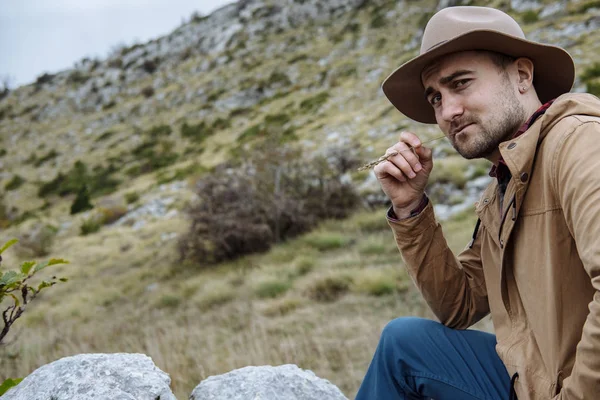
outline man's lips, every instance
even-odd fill
[[[473,124],[474,123],[466,123],[468,124],[464,124],[452,130],[450,134],[453,136],[456,135],[464,130],[464,129]]]

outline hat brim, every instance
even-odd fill
[[[424,96],[424,89],[421,79],[421,73],[426,66],[441,56],[455,52],[473,50],[482,50],[493,51],[515,57],[528,57],[534,62],[534,85],[541,102],[544,103],[562,94],[569,92],[573,85],[575,74],[574,62],[568,52],[561,48],[529,41],[524,39],[489,30],[479,30],[465,33],[439,45],[400,66],[386,78],[382,85],[383,92],[393,105],[401,112],[410,118],[419,122],[431,124],[436,124],[435,114],[433,109]]]

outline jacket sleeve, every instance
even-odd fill
[[[457,329],[465,329],[477,322],[489,313],[487,293],[480,257],[480,240],[476,239],[471,248],[467,248],[457,258],[450,250],[444,237],[441,226],[436,222],[431,201],[418,216],[398,221],[388,221],[393,231],[396,242],[407,267],[409,274],[433,312],[444,325]]]
[[[566,133],[558,147],[553,164],[554,184],[569,230],[575,241],[579,256],[595,290],[593,297],[589,299],[589,313],[583,327],[582,336],[576,348],[576,356],[571,375],[563,383],[562,390],[555,399],[564,400],[585,400],[597,397],[600,392],[600,220],[600,122],[584,122],[575,128],[572,132]]]

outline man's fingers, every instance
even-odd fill
[[[423,147],[416,148],[415,151],[422,163],[423,162],[428,162],[432,160],[432,149],[423,146]]]
[[[402,171],[394,164],[390,162],[385,162],[376,166],[374,170],[377,177],[379,178],[383,178],[387,176],[391,176],[401,182],[406,182],[407,180]]]
[[[422,168],[418,155],[415,152],[416,150],[412,148],[409,148],[407,144],[403,142],[399,142],[390,149],[392,149],[398,152],[398,155],[389,158],[389,160],[395,164],[404,172],[407,177],[413,178]],[[390,150],[388,148],[388,153]]]
[[[402,142],[406,143],[411,147],[416,148],[420,147],[422,143],[418,136],[410,132],[404,131],[400,133],[400,142]]]

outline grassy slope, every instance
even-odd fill
[[[381,79],[399,63],[410,56],[402,51],[424,10],[430,11],[433,1],[415,4],[381,29],[369,28],[375,11],[368,7],[351,18],[362,27],[359,34],[346,33],[339,42],[330,39],[350,22],[350,16],[338,19],[313,41],[312,28],[305,27],[270,38],[255,54],[263,54],[274,39],[286,44],[295,38],[301,47],[290,46],[275,57],[258,57],[250,53],[206,74],[193,74],[189,71],[203,60],[197,57],[181,63],[172,72],[177,78],[158,90],[153,99],[134,96],[122,100],[116,108],[85,115],[73,115],[53,121],[32,121],[27,114],[19,119],[0,121],[0,136],[8,154],[3,157],[4,186],[16,172],[28,181],[17,190],[4,193],[4,202],[24,212],[31,209],[44,222],[63,227],[50,253],[71,260],[71,265],[57,268],[53,273],[70,277],[70,283],[49,290],[15,326],[11,338],[20,340],[0,350],[0,377],[24,376],[41,365],[65,356],[85,352],[142,352],[151,356],[159,367],[171,375],[175,394],[183,400],[201,379],[245,365],[295,363],[331,380],[352,398],[368,364],[382,328],[388,320],[401,315],[430,315],[405,275],[382,211],[362,212],[345,221],[328,221],[317,231],[280,246],[266,254],[247,257],[209,271],[178,265],[174,242],[170,235],[186,232],[186,215],[150,221],[141,229],[107,226],[93,236],[78,236],[83,216],[68,216],[69,199],[52,198],[49,208],[41,210],[44,200],[38,198],[36,181],[47,181],[82,157],[89,166],[103,163],[110,158],[130,160],[130,151],[144,139],[144,131],[163,123],[173,126],[172,140],[181,162],[165,169],[168,173],[194,162],[208,168],[228,158],[240,134],[270,114],[288,114],[299,138],[314,150],[339,140],[331,131],[355,140],[366,160],[377,156],[396,139],[397,129],[414,129],[426,138],[439,135],[436,129],[411,123],[392,110],[378,90]],[[197,146],[179,136],[181,122],[212,122],[229,114],[195,98],[169,110],[155,96],[177,97],[189,89],[211,88],[212,81],[225,81],[229,91],[218,98],[225,98],[236,92],[246,79],[267,80],[273,71],[297,70],[298,80],[294,86],[281,90],[279,98],[261,103],[247,114],[230,118],[232,124]],[[140,205],[161,194],[155,172],[133,179],[120,174],[125,183],[113,194],[96,202],[121,203],[125,194],[134,191],[141,195]],[[444,224],[452,248],[459,251],[468,240],[474,222],[472,216],[460,216]],[[571,49],[580,70],[594,62],[599,42],[595,33],[578,39]],[[302,114],[299,109],[300,102],[321,92],[319,74],[329,72],[330,98],[316,113]],[[54,93],[42,91],[18,103],[14,97],[0,104],[10,103],[18,112],[66,95],[66,87]],[[449,180],[463,181],[464,162],[451,156],[438,164],[436,176]],[[117,133],[107,140],[97,140],[104,131],[93,124],[117,110],[131,115],[109,129]],[[38,158],[55,148],[61,155],[38,168],[25,161],[35,152]],[[589,17],[574,14],[555,21],[535,22],[526,29],[577,22]],[[0,232],[2,241],[28,231],[36,219]],[[179,190],[172,207],[179,210],[193,197],[190,190]],[[23,255],[13,250],[5,256],[4,267],[10,266]],[[154,106],[154,112],[139,117],[134,108]],[[252,69],[240,68],[242,59],[260,63]],[[382,69],[371,82],[364,78],[376,67]],[[137,90],[152,83],[153,76],[136,83]],[[329,302],[315,296],[315,292],[333,293]],[[321,66],[317,62],[333,53],[329,65]],[[288,61],[302,54],[308,57],[289,65]],[[365,48],[358,47],[360,37],[368,37]],[[134,164],[134,159],[121,166],[121,171]],[[357,183],[366,175],[356,174]]]
[[[169,249],[158,250],[150,262],[138,255],[136,240],[130,235],[104,237],[86,244],[84,253],[62,272],[72,279],[60,290],[48,291],[43,300],[34,305],[12,335],[22,343],[8,346],[0,362],[3,376],[25,376],[37,367],[64,356],[86,352],[141,352],[150,355],[157,365],[172,376],[172,387],[178,398],[185,398],[202,378],[247,365],[294,363],[332,381],[351,397],[355,394],[383,327],[389,320],[402,315],[419,315],[431,317],[406,274],[383,216],[385,211],[361,212],[344,221],[328,221],[313,232],[277,247],[267,254],[250,256],[205,272],[175,269]],[[454,250],[460,250],[468,240],[473,219],[470,215],[444,223]],[[129,269],[119,265],[117,256],[103,262],[94,258],[101,246],[116,248],[125,241],[133,246],[124,254],[129,254]],[[322,293],[330,293],[330,297],[322,298]]]

